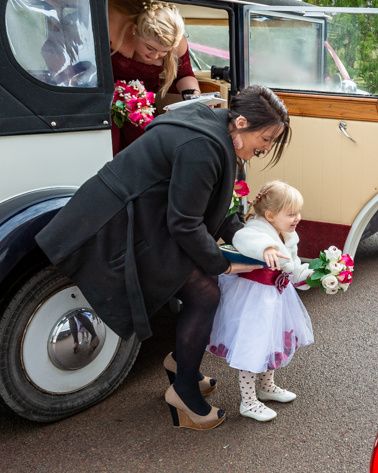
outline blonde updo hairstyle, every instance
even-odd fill
[[[263,185],[252,203],[253,210],[248,212],[249,216],[254,215],[265,217],[267,211],[271,212],[275,215],[281,211],[287,209],[295,213],[299,212],[303,205],[303,197],[297,189],[284,182],[278,180],[274,180]]]
[[[164,82],[159,92],[163,98],[177,76],[178,62],[177,54],[175,50],[178,46],[184,35],[185,27],[183,19],[175,5],[167,2],[149,0],[143,1],[137,0],[131,1],[123,0],[109,0],[110,5],[130,18],[136,26],[136,32],[140,37],[156,41],[164,47],[171,48],[163,59],[163,72]]]

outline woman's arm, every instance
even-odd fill
[[[226,217],[215,237],[216,241],[221,238],[226,244],[231,244],[233,237],[237,231],[241,229],[244,225],[239,218],[237,213],[234,213],[233,215]]]
[[[223,151],[217,143],[208,138],[196,137],[177,148],[170,182],[168,199],[167,218],[168,229],[172,237],[197,266],[203,269],[206,273],[215,275],[223,273],[229,266],[229,262],[222,254],[214,238],[208,231],[204,221],[204,217],[215,186],[218,182],[222,175],[221,158]]]
[[[182,94],[185,90],[189,90],[191,91],[193,90],[192,94],[195,95],[199,96],[201,92],[199,87],[200,87],[198,82],[196,78],[191,76],[187,76],[180,79],[176,81],[176,87],[179,93]]]
[[[186,38],[184,36],[177,47],[176,51],[177,55],[179,58],[181,57],[187,52],[188,48],[188,43]]]
[[[187,39],[183,37],[177,49],[178,61],[178,69],[176,81],[176,87],[179,93],[181,93],[186,90],[194,90],[193,95],[200,95],[200,89],[199,84],[197,80],[194,75],[191,65]]]

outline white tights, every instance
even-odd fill
[[[242,402],[245,406],[252,405],[258,401],[256,393],[256,380],[258,383],[259,391],[272,392],[277,388],[274,382],[274,370],[269,370],[263,373],[255,373],[247,371],[241,370],[239,372],[239,383]]]

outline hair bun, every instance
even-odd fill
[[[267,189],[267,190],[259,192],[255,197],[254,201],[253,199],[252,205],[254,205],[261,201],[262,197],[266,195],[267,194],[269,189]]]

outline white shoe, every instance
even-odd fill
[[[258,390],[256,394],[259,399],[263,401],[271,400],[274,401],[285,403],[293,401],[297,397],[295,393],[289,391],[281,388],[277,386],[274,386],[271,392],[260,390]]]
[[[273,410],[269,408],[259,401],[255,401],[253,404],[249,405],[240,404],[240,415],[251,418],[258,421],[263,422],[269,421],[273,419],[277,416],[277,413]]]

